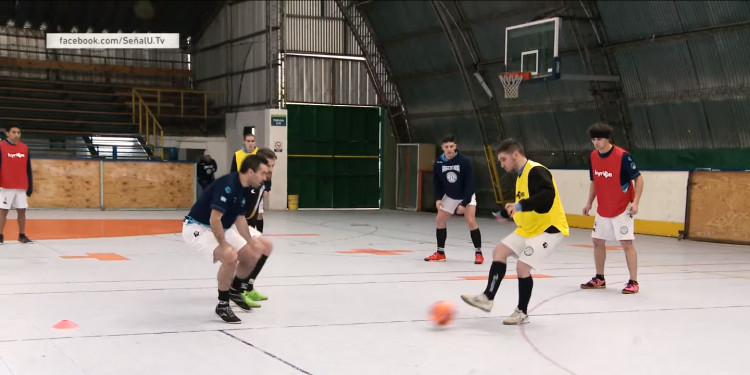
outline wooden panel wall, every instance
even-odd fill
[[[691,239],[735,243],[750,243],[750,188],[750,172],[691,171],[688,200],[687,238]]]
[[[104,195],[104,207],[109,208],[145,208],[149,209],[168,208],[182,208],[189,209],[194,201],[195,164],[189,163],[147,162],[132,161],[132,162],[105,161],[103,169]]]
[[[72,159],[35,159],[31,158],[34,181],[34,191],[29,200],[30,208],[101,208],[101,184],[103,180],[104,202],[103,209],[189,209],[194,202],[195,163],[132,161],[107,161]]]
[[[32,195],[29,199],[29,206],[35,208],[43,207],[50,208],[100,208],[100,162],[92,160],[37,159],[31,159],[34,190]]]

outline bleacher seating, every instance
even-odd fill
[[[82,145],[93,136],[113,136],[137,138],[143,144],[136,117],[134,122],[132,104],[132,87],[124,86],[76,82],[66,82],[2,77],[0,81],[0,127],[6,128],[10,125],[21,126],[24,140],[43,154],[59,156],[81,156],[81,146],[84,151],[94,149]],[[138,91],[140,95],[157,117],[164,130],[164,135],[220,135],[224,133],[223,118],[215,109],[210,111],[204,119],[204,95],[193,92],[178,93],[161,91],[159,101],[154,87]],[[71,142],[79,146],[65,149]]]

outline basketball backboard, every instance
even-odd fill
[[[559,78],[560,74],[559,51],[558,51],[561,21],[560,17],[555,17],[508,27],[505,31],[505,58],[506,72],[529,72],[531,81],[541,79],[546,80]]]

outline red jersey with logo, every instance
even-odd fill
[[[28,148],[23,142],[12,143],[7,139],[0,142],[0,187],[7,189],[19,189],[28,191],[31,185],[30,161],[29,159]]]
[[[628,152],[619,147],[615,146],[608,152],[601,155],[596,149],[590,155],[591,166],[590,173],[594,185],[598,203],[597,212],[601,217],[615,217],[623,213],[630,202],[634,200],[635,194],[632,180],[641,175]]]

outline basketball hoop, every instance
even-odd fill
[[[530,72],[508,72],[506,73],[500,73],[499,78],[504,88],[505,98],[518,98],[519,92],[519,88],[522,81],[530,79]]]

